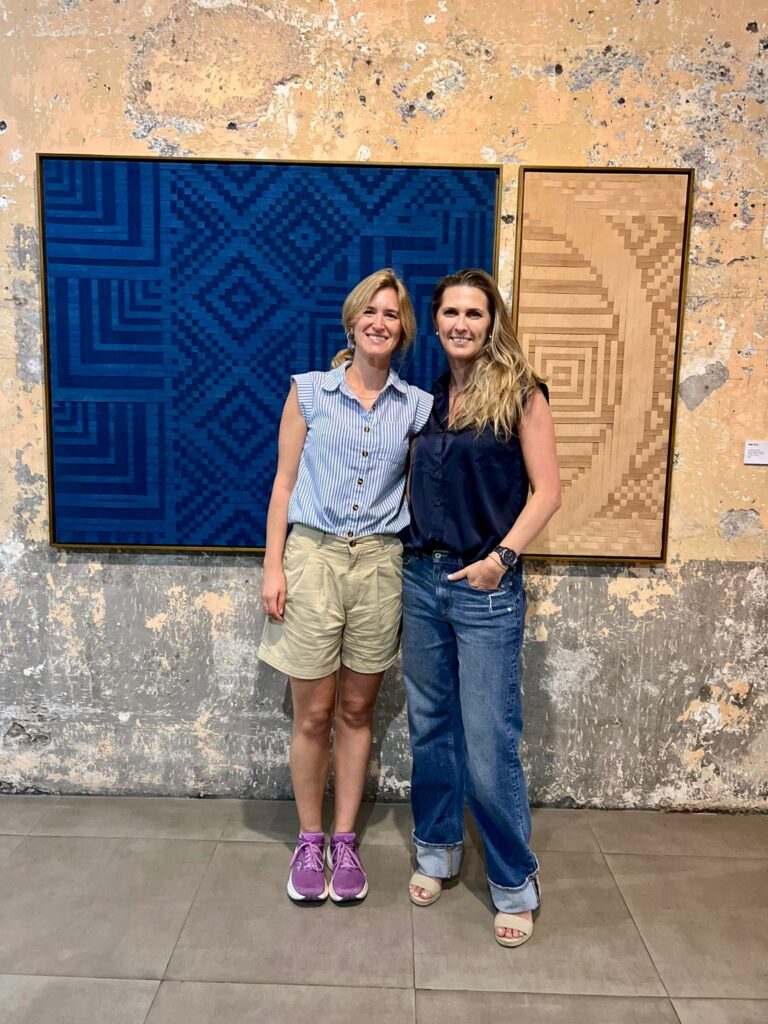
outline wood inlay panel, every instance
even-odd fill
[[[549,168],[522,168],[520,173],[515,304],[515,319],[520,341],[534,368],[548,381],[563,484],[563,506],[529,552],[553,557],[663,560],[665,549],[669,467],[678,343],[693,171],[568,170]]]

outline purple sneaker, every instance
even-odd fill
[[[299,901],[323,901],[328,895],[328,888],[324,868],[325,833],[301,832],[290,865],[291,869],[287,885],[287,892],[291,899]]]
[[[327,861],[332,873],[330,885],[330,898],[337,903],[362,899],[367,895],[368,889],[367,878],[357,853],[355,833],[334,833],[327,851]]]

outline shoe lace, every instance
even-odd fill
[[[320,844],[312,842],[308,840],[300,839],[296,847],[294,854],[290,863],[291,868],[298,862],[302,862],[303,866],[313,871],[323,871],[323,848]]]
[[[352,841],[338,841],[333,848],[334,868],[357,868],[362,869],[361,863]]]

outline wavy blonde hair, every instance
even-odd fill
[[[398,309],[401,328],[401,339],[396,351],[402,357],[413,342],[417,328],[415,315],[408,289],[392,268],[383,268],[366,277],[355,286],[346,298],[342,310],[342,323],[346,333],[352,331],[355,324],[372,301],[376,293],[385,288],[394,288],[398,298]],[[335,368],[353,359],[354,350],[346,346],[334,356],[331,366]]]
[[[523,353],[510,317],[494,279],[482,269],[472,268],[460,270],[439,280],[433,295],[431,310],[435,326],[445,290],[450,287],[463,286],[478,288],[486,297],[491,318],[491,331],[484,346],[472,364],[464,391],[464,400],[451,426],[455,429],[474,427],[479,435],[490,424],[498,437],[508,440],[514,435],[521,419],[525,403],[544,379],[536,374]]]

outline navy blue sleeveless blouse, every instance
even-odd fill
[[[467,563],[485,558],[509,531],[527,502],[529,491],[529,482],[518,437],[514,436],[508,441],[498,439],[490,425],[479,436],[473,426],[457,431],[448,428],[448,389],[450,374],[446,373],[433,384],[434,405],[429,420],[414,443],[410,481],[411,524],[399,534],[407,552],[428,553],[435,550],[446,550],[462,558]],[[539,386],[549,402],[547,385]]]

